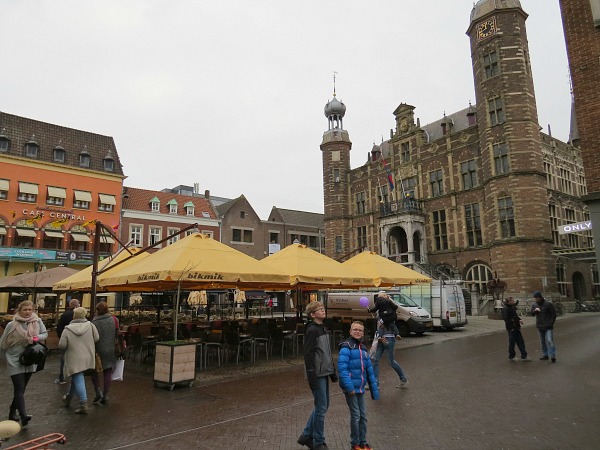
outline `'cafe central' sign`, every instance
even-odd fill
[[[34,210],[23,209],[22,212],[23,215],[34,217],[48,217],[52,219],[64,219],[82,221],[86,221],[85,215],[76,215],[69,211],[58,211],[52,210],[48,211]]]

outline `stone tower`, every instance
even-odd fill
[[[348,231],[350,216],[348,196],[349,191],[350,153],[352,144],[347,131],[343,129],[343,119],[346,109],[345,105],[337,100],[334,87],[333,99],[325,105],[324,112],[328,120],[328,130],[324,133],[320,147],[322,152],[324,197],[324,223],[326,239],[325,253],[335,258],[349,251]]]
[[[533,286],[541,290],[548,286],[554,287],[557,281],[546,276],[554,272],[552,254],[553,244],[548,217],[547,189],[533,80],[531,70],[525,22],[528,17],[517,0],[479,0],[473,8],[467,33],[470,39],[476,98],[476,108],[480,148],[481,170],[483,231],[489,244],[489,262],[497,276],[508,281],[511,291],[525,291]]]

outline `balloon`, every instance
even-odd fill
[[[360,306],[367,308],[369,306],[369,302],[368,298],[363,296],[359,300]]]

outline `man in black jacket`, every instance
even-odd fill
[[[516,308],[516,303],[513,297],[509,297],[504,303],[502,314],[509,337],[509,346],[508,348],[510,361],[515,361],[516,352],[515,351],[515,343],[518,347],[521,354],[521,361],[526,362],[531,362],[532,360],[527,355],[525,344],[521,331],[521,326],[523,322],[518,315]]]
[[[59,340],[65,328],[73,319],[73,313],[74,309],[80,306],[79,300],[75,299],[71,299],[69,303],[68,307],[63,313],[59,319],[57,326],[57,333]],[[55,383],[60,384],[65,384],[66,382],[64,376],[64,351],[60,349],[60,370],[58,379],[55,380]]]
[[[312,302],[307,305],[305,312],[309,320],[305,328],[304,339],[304,355],[306,376],[314,398],[314,409],[311,414],[304,429],[297,442],[302,446],[306,445],[309,449],[320,450],[327,450],[329,446],[325,443],[324,422],[329,403],[329,377],[333,383],[338,381],[333,360],[329,336],[323,325],[323,321],[326,315],[324,305],[320,302]]]
[[[553,340],[553,327],[556,320],[556,312],[553,304],[545,300],[540,292],[536,291],[533,295],[535,303],[532,308],[532,315],[536,315],[536,326],[539,332],[543,356],[539,359],[544,360],[551,359],[552,363],[556,362],[555,346]]]

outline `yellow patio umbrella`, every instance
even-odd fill
[[[340,263],[301,244],[294,243],[260,261],[261,264],[276,268],[290,276],[290,285],[316,289],[323,288],[354,288],[373,286],[373,280],[364,274],[351,267],[345,266]]]
[[[257,260],[213,239],[206,235],[198,233],[188,236],[126,267],[118,267],[106,273],[106,277],[99,281],[100,289],[112,291],[156,291],[173,289],[192,290],[223,288],[276,286],[289,287],[289,278],[280,270],[261,264]]]
[[[374,286],[381,287],[400,286],[424,283],[431,283],[431,278],[370,251],[364,251],[342,263],[343,266],[350,267],[370,277]]]
[[[90,291],[93,266],[90,266],[54,284],[53,291]],[[115,256],[98,262],[98,270],[101,271],[118,263],[133,255],[138,255],[119,265],[118,268],[126,267],[135,262],[148,256],[148,253],[140,253],[140,249],[136,248],[132,248],[127,251],[122,251]],[[112,272],[109,270],[97,276],[98,284]],[[116,268],[111,270],[117,270]]]

